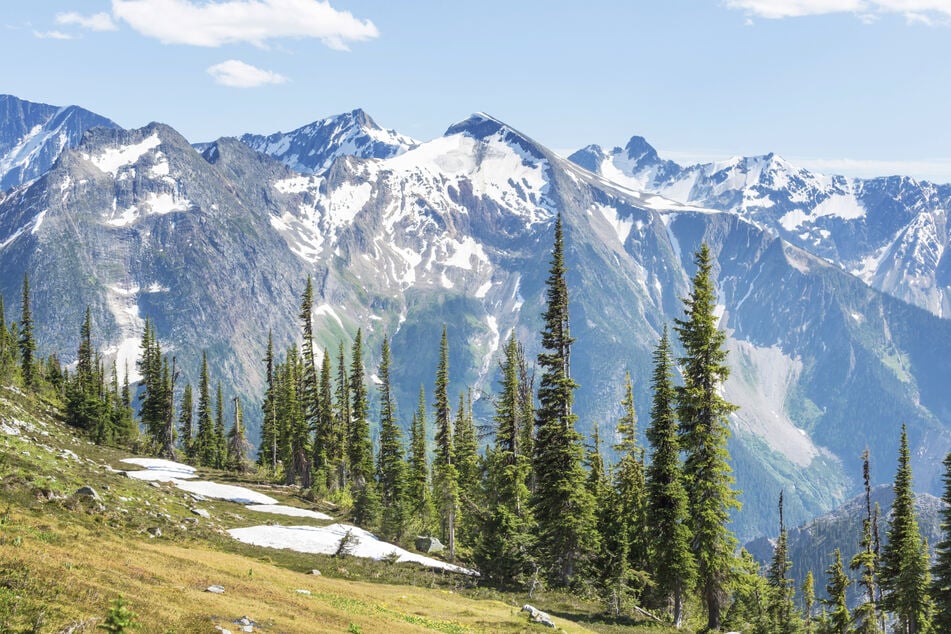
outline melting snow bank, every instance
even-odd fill
[[[195,467],[163,459],[145,458],[128,458],[120,460],[121,462],[143,467],[143,470],[125,472],[128,477],[149,481],[159,481],[172,482],[178,479],[196,478]]]
[[[281,505],[252,504],[246,507],[248,510],[294,517],[302,517],[320,520],[332,520],[332,517],[323,513],[289,506]]]
[[[381,541],[372,534],[358,527],[338,523],[323,527],[295,526],[261,526],[231,529],[228,531],[231,536],[241,542],[259,546],[292,550],[297,552],[332,555],[336,553],[341,541],[349,530],[353,541],[347,553],[353,556],[376,559],[382,559],[394,553],[398,556],[397,562],[413,562],[428,566],[470,575],[479,575],[475,571],[457,566],[432,558],[410,552],[395,545]]]
[[[185,491],[210,498],[221,499],[247,505],[253,504],[276,505],[277,500],[258,492],[239,486],[221,484],[209,481],[183,481],[173,480],[176,487]]]

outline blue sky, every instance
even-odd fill
[[[640,1],[484,0],[480,2],[349,0],[48,0],[4,3],[0,49],[5,60],[0,92],[57,105],[78,104],[134,128],[157,119],[173,126],[194,142],[243,133],[285,130],[361,106],[383,126],[426,141],[475,111],[487,111],[555,150],[569,151],[587,144],[623,145],[632,134],[644,135],[664,156],[684,161],[776,152],[792,161],[824,172],[869,175],[900,173],[951,183],[951,0],[674,0]]]

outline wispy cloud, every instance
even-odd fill
[[[43,32],[34,30],[33,33],[34,37],[41,39],[70,40],[75,38],[71,35],[57,30],[52,30]]]
[[[330,48],[348,51],[348,43],[363,41],[377,37],[379,33],[372,21],[356,19],[350,12],[336,10],[327,2],[316,0],[232,0],[196,3],[191,0],[112,0],[113,17],[125,22],[139,33],[167,44],[183,44],[196,46],[215,47],[231,43],[247,43],[264,48],[269,40],[284,38],[317,38]]]
[[[224,86],[240,88],[249,88],[272,84],[281,84],[286,82],[287,78],[277,73],[255,67],[239,60],[232,59],[209,67],[207,71],[214,79],[216,83]]]
[[[87,16],[82,15],[76,12],[66,12],[55,15],[55,22],[60,25],[75,25],[93,31],[114,31],[118,28],[112,18],[108,13],[102,12]]]
[[[751,16],[767,19],[776,19],[842,13],[852,13],[865,23],[874,22],[881,14],[901,14],[909,24],[923,24],[928,26],[945,25],[951,23],[951,3],[947,0],[725,0],[725,4],[728,8],[742,10]]]

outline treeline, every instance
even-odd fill
[[[826,596],[817,600],[812,574],[796,589],[790,577],[782,492],[778,503],[779,533],[772,561],[763,571],[739,545],[727,525],[739,506],[730,467],[728,415],[737,409],[721,396],[729,372],[724,332],[718,329],[711,254],[705,244],[695,255],[696,270],[681,318],[673,321],[674,343],[666,326],[653,353],[652,398],[644,448],[640,444],[631,377],[625,377],[620,418],[609,435],[619,460],[605,465],[599,431],[585,444],[572,407],[577,384],[569,372],[572,346],[563,226],[556,221],[537,365],[526,357],[523,344],[512,335],[504,346],[494,417],[476,430],[470,393],[462,392],[453,408],[447,327],[443,328],[431,395],[423,387],[405,440],[392,393],[390,340],[384,335],[375,377],[379,435],[376,449],[370,437],[370,397],[361,330],[348,349],[323,350],[318,364],[312,321],[313,287],[307,280],[300,307],[301,340],[279,354],[268,336],[262,430],[256,466],[266,477],[300,486],[308,495],[336,502],[358,524],[403,544],[418,535],[435,535],[446,544],[449,559],[478,567],[482,582],[509,588],[565,587],[599,597],[612,615],[651,618],[677,626],[704,621],[703,631],[829,634],[892,632],[907,634],[951,632],[951,508],[943,509],[943,538],[932,566],[915,517],[907,435],[902,429],[893,511],[881,536],[879,510],[871,506],[866,459],[866,510],[860,551],[846,562],[837,548],[825,582]],[[0,308],[0,372],[5,380],[63,395],[68,420],[101,443],[137,442],[159,454],[210,467],[248,469],[239,400],[235,399],[230,434],[225,435],[225,406],[220,382],[213,402],[204,354],[195,411],[191,386],[184,385],[176,417],[176,360],[163,353],[149,321],[143,335],[139,421],[133,418],[127,371],[121,385],[115,365],[109,373],[92,347],[89,311],[82,326],[76,371],[66,373],[54,358],[36,362],[26,278],[20,324],[7,324]],[[845,593],[856,582],[862,590],[863,602],[850,612]],[[951,455],[946,460],[944,502],[951,502]],[[435,446],[426,446],[430,429]]]

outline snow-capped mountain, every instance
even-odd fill
[[[803,521],[835,506],[856,488],[858,434],[878,456],[892,449],[900,422],[907,422],[916,458],[916,483],[938,489],[937,457],[951,448],[951,399],[942,383],[951,371],[951,323],[871,288],[827,261],[778,237],[758,220],[676,202],[656,193],[643,193],[567,161],[508,125],[479,113],[449,128],[442,137],[379,158],[347,155],[356,147],[348,134],[327,137],[320,152],[333,159],[315,173],[300,173],[235,139],[221,139],[196,150],[171,128],[157,124],[133,131],[93,130],[39,179],[0,200],[0,288],[12,313],[24,270],[31,272],[40,347],[74,359],[83,310],[90,304],[100,348],[131,359],[147,316],[185,374],[194,381],[202,349],[208,350],[215,376],[253,401],[261,397],[263,349],[270,329],[279,347],[297,340],[298,301],[308,273],[315,278],[314,320],[319,344],[332,354],[362,327],[367,343],[368,374],[372,374],[382,334],[390,334],[400,412],[412,412],[420,385],[432,386],[442,324],[449,326],[451,390],[494,393],[500,347],[512,331],[525,343],[530,357],[537,353],[554,217],[560,213],[565,221],[574,349],[571,369],[581,385],[576,403],[583,431],[617,420],[625,370],[633,375],[638,411],[648,412],[651,354],[664,324],[681,315],[695,251],[703,240],[711,245],[733,369],[725,394],[739,405],[731,450],[746,509],[735,527],[744,539],[769,531],[776,490],[786,487],[789,522]],[[476,412],[487,421],[491,415],[491,398],[480,396]],[[891,476],[884,464],[876,482]]]
[[[951,185],[939,185],[899,176],[865,179],[821,175],[797,167],[774,154],[683,167],[671,161],[663,160],[642,137],[633,137],[626,147],[605,151],[593,144],[571,155],[569,159],[611,180],[642,191],[655,192],[675,200],[735,213],[832,262],[877,288],[942,316],[951,315],[951,259],[944,258],[951,236],[946,212],[951,206]]]
[[[360,108],[351,112],[317,121],[287,133],[279,132],[265,136],[250,134],[242,135],[241,141],[258,151],[276,158],[298,172],[308,174],[324,171],[339,156],[351,156],[361,158],[387,158],[398,155],[420,144],[416,140],[382,128]]]
[[[50,168],[64,148],[76,146],[88,129],[99,126],[114,128],[119,127],[111,120],[76,106],[60,107],[25,101],[9,95],[0,95],[0,190],[6,190],[38,178]]]

